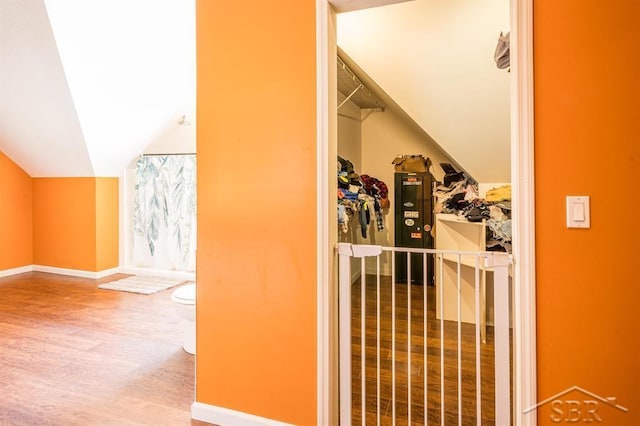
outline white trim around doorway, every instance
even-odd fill
[[[330,17],[333,12],[327,0],[316,0],[316,58],[317,96],[316,177],[317,217],[316,221],[317,249],[317,280],[316,284],[317,290],[317,425],[331,424],[332,406],[337,407],[336,403],[332,404],[332,394],[331,361],[333,346],[331,342],[331,309],[330,288],[333,283],[331,279],[331,264],[330,259],[332,251],[330,240],[329,211],[329,177],[328,172],[330,141],[329,133],[330,129],[329,75],[330,71],[329,64],[329,46],[334,38],[330,36]]]
[[[536,314],[535,263],[535,225],[533,101],[533,0],[510,0],[511,40],[511,71],[512,75],[511,98],[511,167],[513,192],[514,280],[515,325],[514,376],[514,424],[525,426],[536,425],[535,411],[525,414],[524,408],[533,405],[536,400]],[[323,222],[318,224],[318,363],[318,424],[325,424],[331,417],[330,409],[333,399],[329,361],[335,348],[330,343],[329,337],[330,323],[334,318],[330,316],[330,301],[327,286],[332,283],[329,259],[333,253],[329,236],[329,203],[327,185],[329,178],[327,164],[330,148],[329,136],[330,128],[327,114],[331,114],[328,101],[330,62],[328,53],[332,49],[327,20],[330,15],[330,0],[317,0],[317,91],[318,120],[317,140],[318,170],[317,176],[318,206],[318,220]]]
[[[536,412],[523,413],[525,409],[535,404],[537,387],[536,370],[536,297],[535,274],[535,227],[534,144],[533,41],[533,0],[511,0],[511,31],[510,38],[512,83],[511,84],[511,168],[513,191],[513,255],[515,260],[514,271],[514,378],[513,382],[514,420],[515,425],[532,426],[537,424]]]

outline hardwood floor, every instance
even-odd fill
[[[98,289],[96,284],[124,277],[120,274],[99,281],[42,273],[27,273],[0,279],[0,425],[205,425],[189,418],[194,389],[194,357],[181,349],[181,320],[175,313],[170,299],[171,289],[148,296]],[[411,329],[412,424],[424,424],[424,378],[427,377],[427,403],[429,424],[440,424],[440,323],[435,317],[435,300],[433,287],[427,287],[427,367],[425,371],[423,344],[423,286],[412,284]],[[408,403],[407,380],[407,284],[396,284],[396,425],[406,425]],[[391,285],[389,277],[383,277],[381,285],[381,383],[380,390],[381,424],[392,424]],[[366,308],[366,424],[376,424],[376,282],[368,276]],[[475,366],[475,331],[472,325],[462,324],[462,425],[476,425]],[[457,424],[457,324],[445,321],[444,345],[445,351],[445,425]],[[352,349],[353,353],[353,424],[361,424],[360,315],[360,284],[353,285]],[[482,385],[482,425],[493,425],[493,333],[489,327],[487,344],[482,344],[481,359]]]
[[[424,362],[424,299],[423,286],[413,284],[411,290],[411,373],[412,389],[411,396],[412,418],[411,424],[424,424],[424,380],[427,379],[427,392],[428,424],[441,425],[440,379],[441,343],[444,342],[444,375],[445,425],[458,425],[458,372],[457,322],[445,321],[444,340],[440,335],[440,321],[435,318],[435,287],[427,287],[427,366]],[[380,302],[381,307],[380,338],[380,420],[383,425],[392,424],[393,417],[392,396],[392,288],[390,276],[381,278]],[[408,401],[408,323],[407,284],[396,284],[396,407],[395,417],[397,425],[407,425]],[[377,376],[376,285],[375,276],[366,276],[366,342],[365,346],[366,384],[366,425],[375,425],[377,421]],[[475,324],[462,324],[461,365],[462,363],[462,425],[476,425],[476,407]],[[361,310],[361,288],[359,280],[352,287],[352,424],[361,424]],[[494,356],[492,327],[487,328],[487,343],[481,345],[481,425],[494,425]]]
[[[194,357],[181,349],[181,320],[175,312],[170,299],[171,289],[148,296],[98,289],[97,284],[124,277],[118,274],[99,281],[44,273],[27,273],[0,279],[0,425],[203,425],[207,423],[190,420],[190,406],[194,398]]]

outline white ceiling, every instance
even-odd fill
[[[1,0],[0,5],[0,149],[32,176],[93,176],[93,169],[61,61],[57,51],[44,3],[37,0],[11,1]]]
[[[177,134],[178,120],[185,114],[193,124],[195,116],[195,2],[182,0],[109,0],[1,0],[0,8],[0,149],[33,176],[119,176],[129,162],[151,144],[167,135]],[[186,144],[195,153],[195,126],[190,126]]]
[[[500,32],[509,28],[509,0],[416,0],[410,2],[338,15],[338,44],[398,105],[479,182],[510,182],[510,74],[496,67],[493,56]]]
[[[195,118],[195,2],[184,0],[0,0],[0,149],[33,176],[119,176],[132,159],[151,146],[172,152],[195,152],[195,126],[177,128],[179,118],[185,114],[192,124]],[[509,74],[495,67],[493,53],[499,32],[509,25],[509,0],[416,0],[338,15],[338,43],[353,60],[416,122],[479,182],[509,182]],[[354,8],[355,0],[335,0],[345,8]],[[178,134],[180,148],[172,149],[172,141]],[[370,0],[377,5],[401,0]]]

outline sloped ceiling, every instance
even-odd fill
[[[182,0],[118,0],[104,1],[66,0],[2,0],[0,7],[0,148],[32,176],[119,176],[129,162],[153,142],[163,138],[163,134],[176,134],[179,119],[185,114],[192,123],[195,116],[195,2]],[[195,150],[195,126],[191,126],[189,137]]]
[[[118,176],[130,161],[152,144],[171,150],[169,139],[181,134],[180,146],[195,146],[195,126],[177,129],[178,121],[183,114],[193,123],[195,116],[195,2],[187,0],[122,0],[100,1],[72,0],[1,0],[0,5],[0,149],[33,176]],[[509,182],[509,74],[496,68],[492,57],[499,32],[509,26],[509,0],[447,0],[416,0],[338,15],[338,44],[401,108],[479,182]]]
[[[416,0],[408,2],[338,15],[338,44],[402,109],[479,182],[493,183],[510,182],[510,74],[496,67],[493,56],[500,32],[509,28],[509,0],[485,0],[481,1],[459,0]]]
[[[44,3],[36,0],[4,1],[0,2],[0,149],[32,176],[92,176],[94,172],[64,72],[63,66],[57,51]]]

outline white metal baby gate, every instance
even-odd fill
[[[415,249],[339,243],[338,247],[339,261],[339,278],[340,424],[439,424],[476,425],[493,424],[502,426],[511,425],[510,307],[509,275],[511,256],[505,253]],[[412,266],[419,258],[423,265],[421,283],[417,284],[412,276]],[[391,276],[381,276],[382,256],[390,270]],[[405,283],[398,283],[395,278],[402,267]],[[486,289],[492,289],[493,298],[485,299]],[[428,276],[434,276],[434,287],[428,286]],[[353,258],[359,259],[359,268],[352,268]],[[397,253],[406,253],[401,262],[396,261]],[[455,339],[445,342],[446,335],[455,335]],[[491,313],[490,326],[486,323],[487,312]],[[360,277],[355,279],[351,272],[359,272]],[[380,357],[383,349],[387,357]]]

